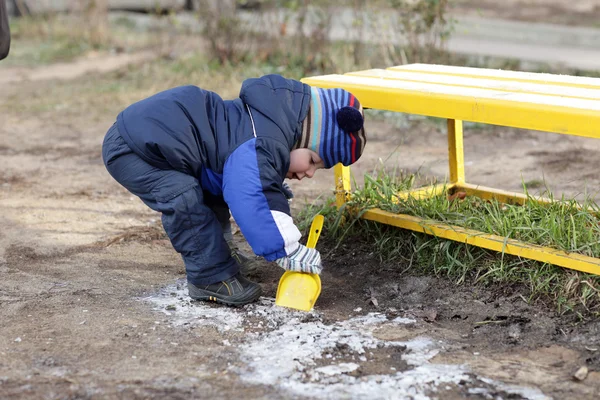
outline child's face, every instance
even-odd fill
[[[290,164],[288,172],[286,176],[289,179],[294,179],[301,180],[305,177],[312,178],[317,169],[324,168],[324,163],[318,154],[310,149],[302,148],[290,151]]]

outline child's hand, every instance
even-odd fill
[[[292,253],[286,257],[277,259],[276,262],[279,266],[286,270],[309,273],[320,274],[322,270],[320,253],[315,248],[308,248],[300,244],[298,248]]]

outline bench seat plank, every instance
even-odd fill
[[[437,74],[463,76],[477,78],[486,78],[502,80],[507,80],[544,83],[568,86],[574,86],[586,88],[600,88],[600,78],[587,77],[541,73],[515,71],[468,67],[450,66],[431,64],[406,64],[408,65],[395,66],[387,68],[389,70],[410,71]]]
[[[510,92],[491,89],[445,85],[433,83],[383,79],[379,78],[334,74],[301,79],[305,84],[325,88],[341,87],[355,94],[360,100],[364,107],[444,118],[552,132],[591,137],[600,138],[600,101],[596,100],[519,92]]]
[[[372,69],[368,70],[349,73],[344,75],[368,77],[383,79],[403,80],[415,82],[421,82],[441,84],[446,85],[499,90],[503,91],[550,95],[556,96],[600,100],[600,86],[596,89],[558,85],[557,84],[525,81],[515,81],[481,78],[475,78],[457,75],[435,74],[431,74],[400,70],[378,69]]]

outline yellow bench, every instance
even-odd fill
[[[446,190],[450,193],[462,191],[468,195],[513,204],[523,204],[527,199],[526,195],[465,183],[462,120],[468,121],[581,136],[600,138],[600,78],[595,78],[423,64],[412,64],[403,66],[305,78],[303,83],[323,88],[344,88],[357,96],[363,107],[444,118],[448,119],[449,183],[417,189],[400,195],[420,198],[437,195]],[[504,253],[600,275],[600,259],[544,247],[460,227],[443,224],[408,215],[391,213],[378,209],[371,209],[362,218],[440,237]],[[335,167],[336,197],[337,206],[341,206],[347,201],[350,191],[350,169],[339,164]]]

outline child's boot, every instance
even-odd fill
[[[250,276],[256,275],[259,270],[260,264],[260,258],[255,256],[249,255],[241,250],[234,242],[233,240],[229,241],[226,241],[231,251],[231,255],[234,260],[240,265],[240,269],[243,275]]]
[[[258,272],[260,264],[259,261],[259,257],[248,255],[240,249],[234,242],[230,220],[228,218],[221,221],[221,225],[223,232],[223,236],[226,241],[231,253],[232,258],[240,265],[240,269],[243,275],[248,276],[254,275]]]
[[[226,280],[208,285],[196,286],[188,281],[188,290],[190,297],[196,300],[212,301],[231,306],[241,306],[252,302],[258,299],[262,293],[262,289],[260,285],[248,280],[240,273]]]

